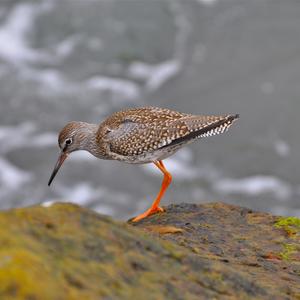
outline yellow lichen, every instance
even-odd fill
[[[283,228],[286,232],[288,236],[293,236],[299,233],[300,231],[300,219],[296,217],[281,217],[275,222],[274,226],[277,228]]]
[[[283,244],[283,246],[284,250],[279,254],[282,259],[286,260],[290,260],[292,255],[298,252],[299,250],[299,248],[294,244]]]

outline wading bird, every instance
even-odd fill
[[[219,134],[225,132],[240,115],[225,115],[221,116],[199,115],[188,114],[157,107],[144,107],[129,109],[113,113],[100,124],[91,124],[83,122],[70,122],[63,128],[59,134],[58,142],[61,152],[50,178],[48,185],[50,185],[61,166],[70,153],[79,150],[86,150],[96,157],[102,159],[119,160],[127,163],[136,164],[153,163],[163,173],[164,177],[160,191],[152,205],[148,210],[134,218],[132,221],[138,221],[154,213],[164,211],[159,205],[161,199],[172,180],[172,176],[166,169],[162,161],[173,154],[182,147],[200,138]]]

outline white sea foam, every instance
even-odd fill
[[[132,81],[125,79],[101,76],[96,76],[92,77],[83,83],[79,83],[71,80],[61,72],[55,69],[42,69],[42,70],[26,67],[21,70],[20,75],[24,79],[33,81],[37,82],[41,84],[40,89],[53,92],[64,93],[81,91],[87,89],[97,90],[101,92],[109,92],[118,99],[135,100],[139,99],[140,95],[140,88],[137,84]]]
[[[213,182],[220,178],[220,171],[216,168],[210,164],[195,165],[194,162],[193,152],[188,148],[182,148],[177,152],[173,155],[165,160],[164,159],[164,163],[167,169],[174,177],[174,179],[183,181],[188,180],[203,179],[210,182]],[[145,171],[150,174],[154,175],[161,176],[160,172],[156,170],[158,169],[152,164],[144,164],[142,166]]]
[[[145,86],[147,90],[151,91],[156,90],[173,77],[178,74],[181,69],[181,65],[179,61],[175,60],[169,60],[156,65],[152,65],[141,62],[135,62],[130,65],[128,69],[128,73],[131,78],[138,79],[145,81]]]
[[[20,4],[15,7],[7,18],[6,22],[1,26],[0,31],[0,44],[1,42],[0,54],[3,58],[9,61],[13,62],[26,59],[31,58],[34,54],[27,45],[26,35],[31,28],[32,24],[33,16],[33,6],[29,4]]]
[[[26,122],[13,126],[0,126],[0,153],[3,154],[15,149],[24,148],[36,147],[43,148],[55,145],[57,144],[57,134],[53,132],[47,132],[40,134],[34,135],[36,128],[35,124],[31,122]],[[30,143],[27,142],[30,141]]]
[[[32,49],[28,43],[27,35],[33,27],[36,16],[43,11],[49,7],[43,4],[37,5],[26,3],[22,3],[15,6],[7,17],[6,20],[0,28],[0,56],[5,60],[15,65],[26,61],[47,60],[49,59],[48,55],[39,51]]]
[[[21,147],[27,144],[28,142],[28,138],[35,130],[35,126],[33,123],[29,122],[25,122],[15,126],[1,126],[0,129],[0,153],[5,153],[9,151],[10,150]]]
[[[193,165],[192,167],[192,162],[193,158],[192,153],[188,148],[184,148],[177,152],[171,157],[163,161],[166,167],[166,168],[170,173],[174,175],[174,178],[176,178],[176,180],[189,180],[197,178],[198,174],[198,170]],[[161,177],[160,171],[152,164],[144,164],[142,166],[145,171],[150,174],[159,174]]]
[[[88,152],[86,151],[76,151],[70,155],[72,155],[72,161],[90,161],[97,160],[97,158]]]
[[[10,137],[14,137],[20,138],[25,135],[27,135],[31,133],[35,130],[35,127],[33,123],[29,122],[25,122],[14,126],[0,126],[0,140],[8,139]]]
[[[202,4],[204,4],[210,6],[214,5],[220,0],[195,0],[198,2]]]
[[[292,192],[292,187],[285,182],[275,177],[270,176],[256,175],[258,176],[253,176],[241,179],[222,179],[217,181],[213,186],[215,190],[221,193],[234,194],[246,194],[252,196],[257,196],[262,194],[269,193],[280,199],[286,199],[291,196]]]
[[[123,79],[118,78],[114,78],[102,76],[95,76],[86,81],[86,86],[89,88],[98,90],[103,91],[107,91],[115,94],[119,96],[124,97],[131,100],[136,99],[140,96],[140,90],[139,86],[135,83],[131,81]]]
[[[55,205],[55,201],[53,200],[49,200],[47,201],[43,201],[45,202],[41,203],[41,207],[42,206],[47,208],[48,207],[51,207],[54,203]]]
[[[25,183],[30,181],[33,177],[31,173],[22,170],[18,168],[6,160],[2,158],[0,158],[0,181],[1,185],[3,185],[7,188],[12,189],[16,189],[23,185]]]
[[[115,215],[115,210],[110,206],[103,204],[98,204],[92,209],[95,211],[102,214],[111,216]],[[67,200],[57,199],[55,200],[48,200],[41,203],[41,206],[46,208],[50,207],[56,203],[59,202],[70,202],[70,200]],[[83,206],[81,203],[76,203],[77,204]],[[72,201],[72,203],[74,203],[76,202]],[[1,192],[0,195],[1,197]]]
[[[128,74],[131,78],[145,81],[152,76],[152,72],[153,66],[143,62],[137,61],[132,63],[131,63],[128,68]]]
[[[74,34],[76,35],[72,35],[62,41],[56,45],[55,50],[56,56],[58,56],[60,58],[64,58],[70,55],[73,51],[76,46],[80,40],[81,39],[80,35]]]
[[[276,153],[280,156],[283,157],[287,157],[290,153],[290,149],[291,151],[289,144],[286,142],[282,140],[277,140],[274,145]]]
[[[21,75],[23,79],[30,80],[37,82],[43,85],[42,86],[42,87],[47,89],[47,90],[51,89],[52,93],[54,91],[67,91],[71,89],[77,89],[78,85],[73,84],[68,81],[62,73],[54,69],[49,69],[37,70],[32,68],[26,67],[28,68],[23,68],[21,72],[20,73],[20,77]]]
[[[94,189],[88,184],[83,182],[79,184],[70,190],[67,195],[68,195],[69,199],[72,199],[72,202],[74,202],[78,204],[84,204],[90,201],[95,195],[95,189]]]
[[[166,161],[166,167],[176,178],[176,180],[185,180],[190,179],[188,180],[195,179],[197,176],[197,169],[196,169],[190,165],[181,160],[179,160],[175,158],[171,158],[167,160]]]
[[[105,215],[114,216],[116,215],[116,211],[111,207],[113,206],[109,206],[104,204],[99,204],[93,209],[97,212]]]
[[[46,204],[50,202],[49,206],[55,201],[66,202],[71,202],[83,206],[87,206],[91,207],[96,211],[103,214],[111,215],[116,216],[117,214],[114,208],[115,205],[120,206],[126,205],[130,202],[131,196],[123,192],[113,191],[104,186],[99,186],[95,188],[87,182],[81,182],[73,187],[56,186],[56,191],[59,195],[54,199],[47,199]],[[108,203],[102,203],[107,201]],[[113,205],[107,204],[109,203]]]
[[[70,187],[57,186],[56,190],[59,194],[59,198],[65,199],[65,201],[71,201],[79,205],[86,205],[91,201],[92,201],[94,197],[98,194],[99,196],[99,191],[93,188],[90,184],[83,182],[82,182],[70,188]]]
[[[57,134],[52,132],[45,132],[45,133],[34,136],[31,140],[30,147],[38,147],[43,148],[56,145],[57,143]]]

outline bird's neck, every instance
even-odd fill
[[[96,142],[97,137],[98,125],[96,124],[84,123],[82,127],[79,130],[77,134],[81,135],[80,136],[80,141],[79,150],[85,150],[96,156],[97,144],[97,140]]]

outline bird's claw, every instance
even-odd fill
[[[157,206],[158,207],[151,208],[149,209],[145,212],[141,214],[130,220],[132,222],[137,222],[153,214],[165,212],[166,210],[164,208]]]

